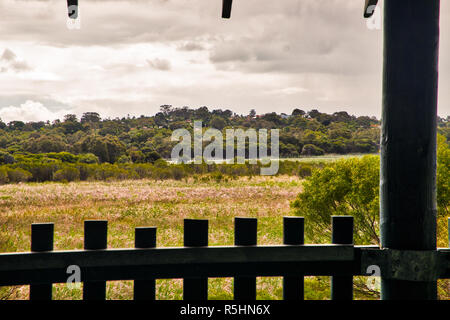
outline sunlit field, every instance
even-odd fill
[[[83,248],[83,221],[89,219],[108,219],[108,248],[134,247],[134,228],[138,226],[154,226],[158,227],[157,238],[158,246],[181,246],[183,241],[183,218],[196,218],[209,219],[209,245],[233,245],[233,217],[258,217],[258,244],[282,244],[282,216],[291,214],[289,203],[301,191],[301,182],[298,177],[281,177],[256,177],[218,182],[203,182],[190,180],[180,181],[169,180],[163,181],[140,180],[113,182],[95,182],[20,184],[1,186],[0,191],[0,252],[30,251],[30,224],[38,222],[55,222],[55,233],[54,246],[55,250],[79,249]],[[258,299],[282,299],[281,278],[258,278]],[[182,280],[157,280],[157,299],[182,299]],[[232,299],[232,279],[209,279],[209,299]],[[108,282],[107,299],[132,299],[132,281]],[[312,299],[328,298],[328,281],[306,280],[306,298]],[[82,299],[82,290],[69,290],[64,284],[54,285],[54,299]],[[1,292],[3,298],[20,299],[28,299],[28,286],[16,288],[3,288]]]
[[[209,219],[209,245],[233,245],[233,217],[258,217],[258,244],[282,244],[282,217],[293,214],[289,204],[302,189],[302,181],[296,176],[286,176],[266,177],[257,176],[224,180],[220,182],[189,179],[178,181],[131,180],[107,182],[35,183],[5,185],[0,187],[0,252],[18,252],[30,250],[30,224],[42,222],[55,222],[54,249],[58,250],[83,249],[83,221],[90,219],[108,219],[108,248],[130,248],[134,246],[134,228],[138,226],[154,226],[158,227],[157,238],[158,246],[183,246],[183,219],[188,218]],[[305,299],[328,299],[330,294],[328,277],[306,277],[305,282]],[[257,280],[258,292],[257,299],[282,299],[282,278],[261,278]],[[231,278],[209,279],[209,299],[233,299],[233,282]],[[182,299],[182,279],[157,280],[157,299]],[[133,299],[133,281],[116,281],[107,283],[107,299]],[[58,284],[54,286],[53,299],[82,299],[82,289],[68,289],[65,284]],[[28,286],[0,288],[0,299],[28,299]],[[439,246],[446,246],[446,221],[442,220],[439,224]],[[355,299],[372,299],[376,297],[361,293],[355,288]],[[450,284],[441,280],[440,284],[445,287]]]

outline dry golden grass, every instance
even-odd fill
[[[0,187],[0,252],[28,251],[30,247],[30,224],[40,222],[55,222],[54,250],[82,249],[83,243],[83,221],[89,219],[108,219],[108,248],[134,247],[134,227],[139,226],[158,226],[157,239],[158,246],[181,246],[183,241],[183,218],[206,218],[210,220],[209,245],[233,245],[233,220],[235,216],[258,217],[258,244],[274,244],[282,242],[282,216],[291,214],[289,204],[301,190],[301,181],[296,177],[283,177],[263,177],[243,178],[220,183],[212,182],[135,180],[111,182],[94,182],[27,184],[9,185]],[[182,299],[182,282],[178,280],[157,280],[158,299]],[[232,279],[210,279],[210,299],[232,299]],[[277,278],[261,279],[257,280],[260,288],[259,298],[281,298],[281,280]],[[132,299],[132,281],[109,282],[107,293],[108,299]],[[81,299],[81,290],[69,290],[63,285],[55,285],[54,294],[55,299]],[[14,291],[12,298],[27,298],[28,290],[26,286]]]
[[[138,226],[154,226],[158,227],[157,238],[158,246],[181,246],[183,242],[183,218],[200,218],[209,219],[209,245],[233,245],[233,219],[238,216],[258,218],[258,244],[282,244],[282,217],[292,214],[289,204],[301,190],[301,182],[297,177],[287,176],[246,178],[248,177],[218,183],[189,180],[183,181],[173,181],[133,180],[109,182],[45,183],[38,184],[32,183],[0,186],[0,252],[11,252],[30,251],[30,227],[31,223],[48,222],[55,222],[55,250],[81,249],[83,245],[83,221],[90,219],[108,219],[108,248],[130,248],[134,246],[134,228]],[[327,299],[329,295],[329,281],[327,277],[316,278],[308,276],[305,280],[305,299]],[[281,278],[258,278],[258,299],[280,299],[282,295]],[[182,279],[157,280],[157,299],[182,299]],[[233,286],[230,278],[222,279],[209,279],[209,299],[232,299]],[[108,282],[107,299],[133,299],[133,281]],[[82,299],[82,290],[78,289],[69,290],[65,284],[55,284],[53,299]],[[28,286],[12,288],[0,288],[0,298],[17,299],[28,299]],[[440,219],[439,224],[439,246],[446,246],[446,219]],[[441,298],[448,299],[450,289],[448,280],[439,281]]]

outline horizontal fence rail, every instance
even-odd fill
[[[375,246],[353,246],[353,217],[335,215],[332,219],[332,244],[317,245],[304,243],[304,219],[300,217],[284,217],[283,245],[257,246],[257,218],[235,218],[235,246],[208,246],[208,220],[184,219],[184,247],[156,247],[156,227],[141,227],[135,229],[135,248],[123,249],[107,249],[107,221],[85,221],[84,228],[85,233],[84,250],[53,251],[54,224],[33,224],[31,228],[31,252],[9,253],[0,254],[0,286],[30,285],[30,300],[50,300],[52,296],[52,283],[65,283],[68,279],[68,267],[77,266],[80,270],[80,280],[83,284],[83,300],[104,300],[106,296],[106,281],[121,280],[134,280],[134,300],[155,300],[155,279],[183,278],[183,297],[187,300],[206,300],[208,296],[208,277],[234,277],[234,298],[241,300],[256,300],[256,276],[283,276],[283,298],[289,300],[300,300],[304,298],[304,276],[332,276],[331,289],[331,299],[353,299],[353,276],[371,276],[366,272],[370,266],[378,266],[384,278],[415,281],[433,281],[450,277],[450,249],[439,249],[435,251],[399,251],[379,248]]]

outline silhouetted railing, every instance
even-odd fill
[[[107,249],[107,221],[84,221],[84,250],[53,251],[54,224],[50,223],[42,224],[32,224],[31,252],[0,254],[0,286],[30,285],[30,300],[50,300],[52,296],[52,283],[65,283],[68,277],[67,268],[74,265],[80,268],[84,300],[102,300],[106,298],[106,281],[117,280],[134,280],[134,300],[155,300],[155,279],[184,278],[183,297],[187,300],[206,300],[208,296],[208,277],[234,277],[234,298],[240,300],[256,300],[256,276],[283,276],[283,299],[298,300],[304,299],[303,276],[332,276],[331,299],[353,299],[353,276],[368,275],[366,271],[369,266],[378,266],[384,278],[417,281],[432,281],[442,278],[450,278],[450,249],[439,249],[435,251],[402,251],[383,249],[373,246],[353,246],[353,218],[348,216],[333,216],[332,221],[332,244],[322,245],[304,245],[304,219],[300,217],[284,217],[283,245],[257,246],[257,218],[235,218],[235,246],[208,246],[208,220],[184,219],[184,247],[158,248],[156,244],[156,227],[141,227],[135,229],[135,249]]]

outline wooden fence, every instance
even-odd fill
[[[403,251],[379,248],[375,246],[353,246],[353,218],[348,216],[333,216],[332,221],[332,244],[320,245],[304,244],[304,219],[300,217],[283,217],[283,245],[257,246],[257,218],[235,218],[235,246],[208,246],[208,220],[184,219],[184,247],[157,247],[155,227],[140,227],[135,229],[135,249],[107,249],[107,220],[84,221],[84,250],[53,251],[54,224],[31,224],[31,252],[11,253],[0,254],[0,286],[30,285],[30,300],[52,300],[52,283],[64,283],[68,280],[67,267],[74,265],[80,268],[84,300],[104,300],[106,296],[106,281],[119,280],[134,280],[134,300],[155,300],[155,279],[183,278],[183,299],[188,300],[206,300],[208,296],[208,277],[234,277],[234,299],[239,300],[256,300],[256,276],[283,276],[283,298],[287,300],[302,300],[304,296],[304,276],[331,276],[331,299],[351,300],[353,296],[353,276],[366,275],[367,268],[374,265],[380,267],[382,278],[412,281],[435,281],[440,278],[450,278],[450,249],[440,249],[433,251]]]

